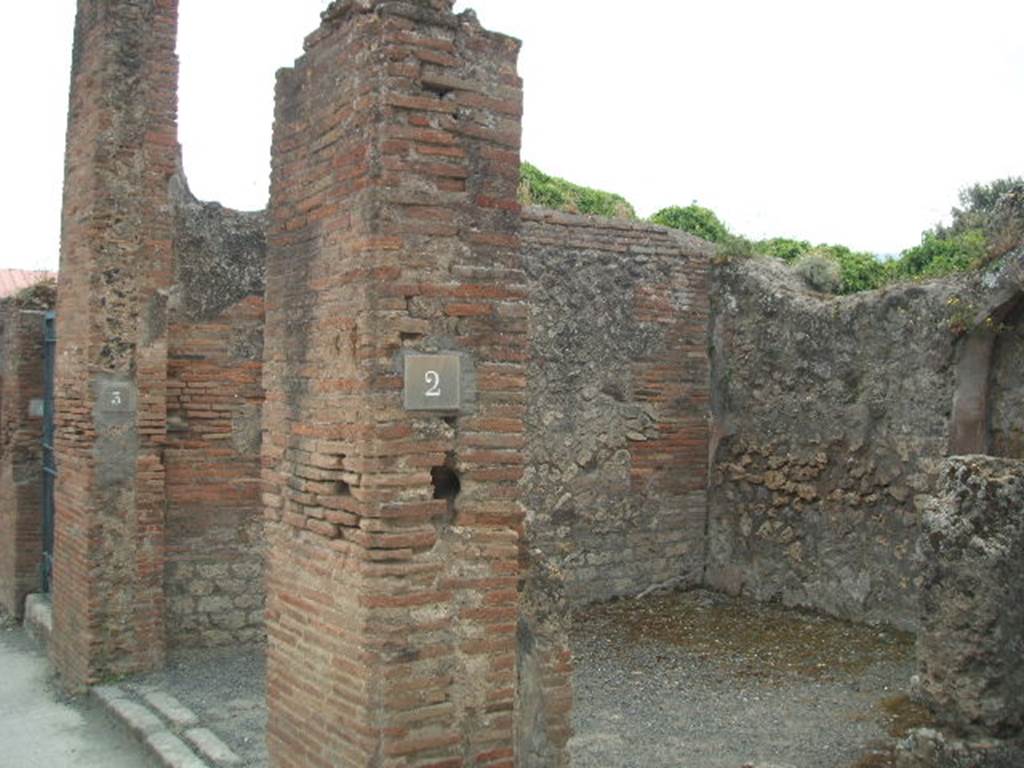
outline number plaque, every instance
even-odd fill
[[[405,356],[404,383],[404,406],[407,411],[453,411],[461,408],[461,360],[457,354],[421,354]]]
[[[134,411],[134,394],[132,386],[126,383],[122,384],[107,382],[101,386],[98,401],[100,412],[106,414],[126,414]]]

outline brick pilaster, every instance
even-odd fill
[[[274,141],[268,265],[264,430],[264,486],[270,550],[268,584],[268,737],[273,764],[280,766],[511,766],[513,762],[518,556],[522,519],[518,482],[521,478],[526,345],[525,287],[520,262],[518,183],[521,83],[516,73],[518,41],[482,30],[471,15],[453,16],[448,0],[396,3],[366,1],[333,3],[294,68],[280,72]],[[403,355],[438,350],[460,355],[467,374],[463,405],[457,413],[427,415],[402,410]],[[455,473],[461,486],[455,498],[444,478]]]
[[[168,183],[176,168],[176,0],[79,0],[76,25],[67,141],[59,291],[56,400],[57,462],[53,655],[66,683],[75,688],[108,676],[149,668],[161,662],[164,647],[163,562],[164,487],[162,453],[166,427],[166,358],[165,303],[172,270],[172,227]]]

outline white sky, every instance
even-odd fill
[[[715,210],[735,232],[754,237],[777,235],[840,243],[880,253],[894,253],[917,242],[921,231],[946,215],[962,185],[1024,173],[1024,43],[1024,3],[1014,0],[633,0],[629,3],[587,0],[460,0],[455,8],[474,7],[485,26],[525,40],[519,67],[526,82],[523,157],[552,174],[625,195],[644,216],[670,204],[698,202]],[[187,173],[196,195],[239,208],[260,208],[267,199],[274,71],[293,62],[327,0],[180,0],[180,126]],[[55,268],[57,264],[66,105],[74,0],[0,3],[0,68],[4,79],[0,150],[6,181],[0,188],[5,233],[0,267]]]

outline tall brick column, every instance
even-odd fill
[[[511,766],[513,762],[518,554],[523,513],[518,499],[522,462],[526,327],[517,199],[522,84],[515,71],[519,42],[481,29],[471,14],[452,15],[452,0],[346,1],[333,3],[294,68],[279,73],[273,155],[265,345],[264,478],[268,533],[268,658],[269,748],[275,766]],[[432,414],[403,410],[404,355],[439,350],[459,355],[462,363],[462,406],[455,412]]]
[[[171,278],[171,218],[168,184],[176,166],[176,0],[78,0],[67,143],[57,324],[56,443],[57,464],[53,655],[67,685],[75,688],[102,678],[152,667],[162,661],[164,644],[162,576],[164,515],[162,447],[165,431],[166,338],[164,301]]]

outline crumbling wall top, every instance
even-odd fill
[[[511,36],[482,29],[475,12],[470,8],[458,14],[453,13],[454,0],[334,0],[321,14],[322,26],[306,38],[303,48],[308,51],[318,43],[324,35],[337,28],[347,20],[358,14],[373,14],[402,17],[421,24],[451,29],[467,26],[473,27],[488,36],[503,39],[517,52],[522,42]]]
[[[322,14],[321,18],[325,21],[346,16],[351,13],[370,12],[379,7],[396,7],[406,6],[413,8],[433,10],[443,13],[451,13],[454,5],[454,0],[334,0]]]
[[[322,25],[320,31],[333,29],[354,15],[375,13],[402,16],[421,22],[446,27],[456,27],[460,19],[453,14],[454,0],[334,0],[321,15]],[[306,41],[306,50],[319,39],[318,33],[314,33]],[[475,22],[475,14],[468,12],[468,16]]]

